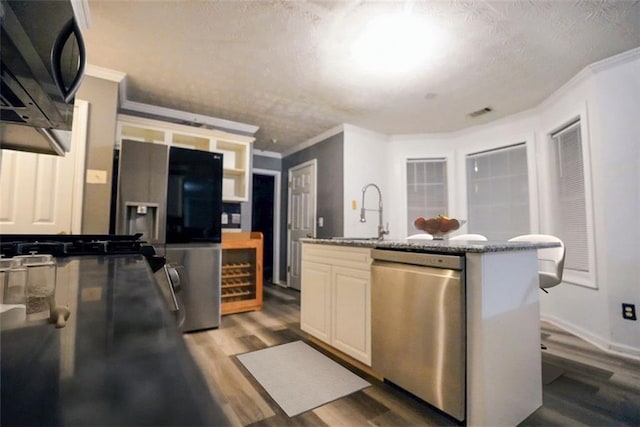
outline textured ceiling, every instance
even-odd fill
[[[91,27],[84,32],[90,64],[126,72],[128,100],[260,126],[255,148],[280,152],[344,122],[389,134],[450,132],[535,107],[587,65],[640,45],[640,0],[422,1],[191,1],[136,1],[90,0]],[[443,34],[427,62],[420,69],[391,77],[363,71],[355,66],[352,47],[368,21],[379,13],[408,11]],[[468,117],[468,113],[490,105],[492,112],[476,118]]]

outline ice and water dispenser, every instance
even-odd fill
[[[153,242],[157,242],[160,238],[159,231],[160,233],[159,216],[159,204],[155,203],[143,203],[125,202],[125,227],[124,234],[129,235],[134,235],[138,233],[142,233],[142,240]]]

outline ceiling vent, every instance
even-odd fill
[[[470,113],[468,115],[473,118],[483,115],[492,111],[492,108],[489,107],[485,107],[481,109]]]

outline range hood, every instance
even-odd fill
[[[70,150],[70,134],[73,118],[73,100],[81,82],[86,64],[84,43],[69,0],[41,0],[37,1],[19,0],[0,0],[0,13],[2,46],[1,55],[0,117],[1,123],[0,148],[26,151],[44,154],[63,155]]]
[[[67,131],[45,128],[34,127],[3,122],[0,137],[1,145],[2,149],[9,149],[44,154],[50,154],[64,156],[66,152],[70,151],[71,143],[71,131]]]

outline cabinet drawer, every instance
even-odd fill
[[[342,246],[307,243],[302,244],[302,257],[306,260],[333,265],[365,270],[370,270],[371,260],[371,248],[358,248]]]

